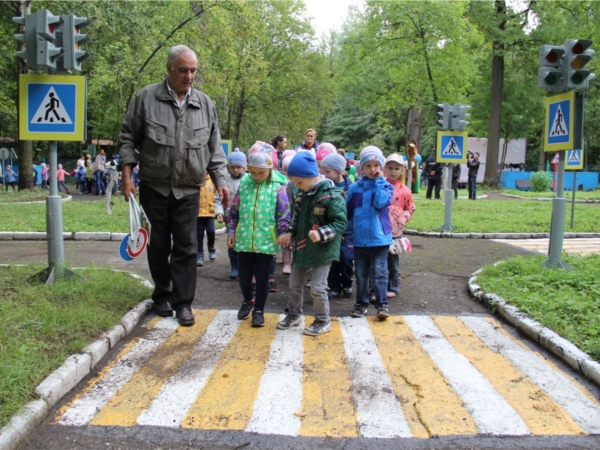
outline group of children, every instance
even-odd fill
[[[277,152],[270,144],[258,141],[244,154],[238,151],[230,153],[229,161],[228,187],[233,196],[230,207],[224,212],[209,178],[203,190],[211,192],[212,208],[204,209],[202,197],[198,223],[199,239],[199,265],[204,262],[203,243],[204,231],[207,231],[209,256],[211,260],[216,258],[214,243],[214,218],[226,222],[228,251],[231,264],[231,277],[238,278],[244,301],[237,315],[240,320],[252,317],[251,326],[264,327],[264,309],[268,295],[274,257],[281,248],[285,274],[289,272],[289,298],[286,317],[277,324],[278,329],[288,329],[301,323],[305,286],[309,286],[315,312],[315,321],[303,331],[308,335],[316,336],[330,331],[329,299],[341,296],[348,298],[353,296],[352,283],[355,275],[357,288],[352,318],[366,315],[370,303],[374,303],[377,317],[384,321],[389,315],[389,298],[395,297],[399,290],[400,257],[395,242],[401,238],[405,224],[411,220],[415,207],[410,189],[405,186],[406,174],[403,156],[396,154],[385,157],[380,149],[374,146],[365,147],[360,154],[360,168],[363,175],[353,182],[347,177],[348,163],[332,144],[324,143],[313,149],[283,152],[280,173],[277,169]],[[206,224],[203,216],[213,221],[212,228]]]

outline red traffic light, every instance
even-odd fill
[[[546,60],[550,63],[552,64],[557,62],[559,58],[559,56],[555,50],[551,50],[546,56]]]

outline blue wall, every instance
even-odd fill
[[[565,171],[565,183],[564,190],[572,190],[573,176],[576,175],[576,190],[583,189],[581,190],[588,191],[597,189],[599,184],[599,174],[595,172],[581,172]],[[530,175],[532,172],[508,171],[502,171],[500,181],[501,186],[507,189],[517,189],[516,184],[516,180],[528,180]],[[548,172],[552,175],[554,173]]]

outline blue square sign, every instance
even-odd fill
[[[546,129],[544,147],[544,151],[568,150],[573,148],[574,130],[574,91],[546,98]]]

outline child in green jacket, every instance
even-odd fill
[[[342,190],[335,187],[334,183],[320,174],[315,157],[312,153],[303,151],[294,156],[288,167],[288,176],[299,190],[293,206],[292,223],[287,233],[280,236],[277,242],[281,245],[289,245],[295,239],[294,262],[289,282],[289,312],[285,318],[276,325],[280,329],[288,329],[301,323],[303,310],[303,288],[310,276],[311,282],[310,291],[315,312],[315,321],[303,331],[305,335],[318,336],[331,330],[329,310],[329,302],[327,292],[327,279],[332,261],[339,261],[341,238],[347,226],[346,207]]]

